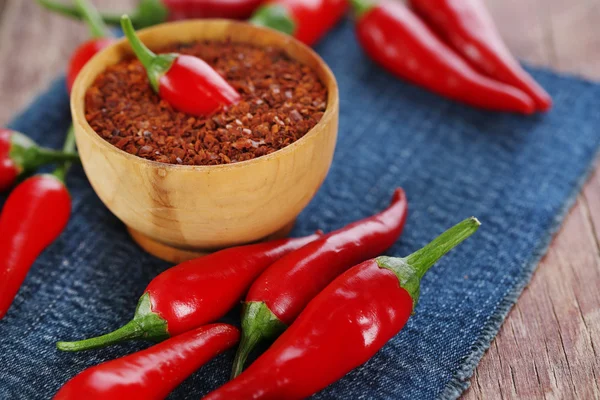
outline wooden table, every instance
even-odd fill
[[[590,178],[529,285],[509,315],[499,334],[479,366],[463,399],[600,399],[600,167]],[[559,71],[600,79],[600,0],[486,0],[509,46],[517,56],[535,65],[547,66]],[[65,62],[76,45],[87,38],[87,31],[82,25],[40,10],[32,0],[0,0],[0,125],[5,123],[65,68]],[[95,0],[98,7],[127,10],[136,0]]]

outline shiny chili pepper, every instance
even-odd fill
[[[89,27],[92,39],[84,43],[77,48],[70,59],[67,71],[67,87],[69,92],[71,92],[75,80],[79,73],[91,58],[103,49],[113,43],[114,39],[110,34],[97,11],[88,0],[76,0],[76,6],[81,13],[83,18],[87,23]]]
[[[283,32],[293,36],[309,46],[314,44],[332,28],[344,15],[348,7],[348,0],[269,0],[266,4],[260,7],[254,14],[250,20],[250,22],[256,25],[269,27]]]
[[[17,186],[7,199],[0,215],[0,319],[5,316],[29,270],[40,253],[57,238],[67,225],[71,210],[71,199],[65,183],[66,172],[70,164],[66,163],[56,169],[53,174],[37,175],[27,179]],[[73,153],[75,148],[74,132],[70,129],[64,148],[65,153]]]
[[[15,131],[0,128],[0,192],[7,190],[14,184],[19,177],[26,174],[34,171],[43,165],[68,161],[76,161],[80,159],[77,153],[60,151],[39,147],[35,142],[23,134]]]
[[[275,339],[291,324],[309,302],[334,279],[349,268],[364,260],[380,255],[393,245],[401,233],[405,224],[408,204],[404,191],[399,188],[395,192],[389,207],[380,213],[351,224],[346,227],[331,233],[287,255],[265,270],[251,286],[246,297],[242,320],[243,336],[234,363],[232,377],[239,375],[250,352],[263,339]]]
[[[205,397],[204,400],[245,400],[304,399],[341,378],[348,372],[369,360],[381,347],[401,330],[414,310],[419,296],[420,281],[427,270],[445,254],[476,231],[480,224],[474,217],[460,223],[447,231],[425,247],[405,258],[381,257],[363,262],[342,274],[313,299],[295,321],[278,340],[241,375]]]
[[[411,0],[410,3],[415,11],[435,30],[439,33],[464,57],[475,67],[492,78],[517,88],[529,95],[535,102],[539,111],[548,111],[552,105],[551,97],[519,64],[505,45],[489,13],[481,0]]]
[[[368,0],[351,0],[357,15],[357,36],[365,52],[375,61],[395,75],[447,97],[474,106],[492,110],[515,112],[530,114],[534,112],[535,105],[532,99],[521,90],[491,79],[478,72],[442,41],[411,11],[401,1],[385,0],[375,4]]]
[[[239,332],[235,327],[224,324],[214,324],[201,327],[175,337],[142,351],[86,369],[65,384],[55,396],[54,400],[104,400],[108,398],[115,400],[123,399],[132,400],[162,400],[191,374],[219,354],[232,347],[239,340]]]
[[[264,0],[141,0],[137,8],[130,13],[134,25],[138,28],[148,27],[168,21],[185,19],[206,18],[247,19]],[[50,0],[37,0],[39,4],[50,10],[72,18],[83,19],[83,15],[76,7]],[[103,20],[108,24],[118,25],[122,14],[101,13]]]
[[[64,351],[77,351],[99,348],[126,340],[141,339],[160,341],[217,320],[223,316],[234,307],[246,292],[256,277],[271,264],[286,254],[303,246],[318,238],[320,233],[301,238],[287,239],[230,248],[209,255],[201,258],[185,262],[162,273],[151,281],[139,301],[133,320],[117,330],[102,336],[75,342],[58,342],[57,347]]]
[[[133,50],[147,71],[151,86],[160,97],[169,103],[176,109],[183,112],[199,116],[209,115],[223,106],[237,103],[241,98],[240,94],[220,75],[204,61],[197,57],[173,53],[157,55],[148,49],[139,39],[136,35],[130,20],[127,16],[122,16],[122,28],[130,43]]]

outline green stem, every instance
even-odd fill
[[[84,15],[82,13],[77,7],[49,0],[36,0],[40,5],[49,10],[63,15],[72,18],[81,20],[84,19]],[[118,25],[122,14],[109,14],[104,13],[100,14],[103,21],[111,25]]]
[[[88,26],[89,26],[90,32],[93,38],[99,38],[106,37],[110,36],[108,29],[101,16],[97,9],[87,0],[75,0],[77,8],[81,13]]]
[[[269,308],[264,302],[248,302],[244,304],[242,320],[242,338],[235,357],[231,378],[233,379],[243,371],[244,365],[249,355],[256,345],[262,341],[276,338],[288,328]]]
[[[73,352],[85,350],[90,350],[100,348],[123,341],[141,338],[143,334],[142,326],[135,320],[133,320],[122,327],[114,331],[104,335],[92,338],[74,342],[57,342],[56,347],[62,351]]]
[[[123,15],[121,19],[121,26],[135,54],[146,69],[151,85],[155,92],[159,93],[159,81],[162,76],[168,72],[176,58],[178,57],[178,54],[162,54],[158,55],[151,51],[148,47],[144,45],[136,34],[131,20],[127,15]]]
[[[374,8],[376,4],[371,0],[350,0],[350,2],[354,11],[354,13],[357,19],[359,18],[369,11]]]
[[[63,148],[63,152],[68,153],[74,153],[76,148],[74,129],[73,124],[69,128],[65,142]],[[65,162],[56,169],[53,173],[53,175],[65,183],[66,175],[71,165],[71,162]]]
[[[405,261],[415,269],[419,278],[422,278],[429,269],[443,256],[478,230],[480,223],[475,217],[471,217],[454,226],[443,233],[423,248],[406,257]]]
[[[255,25],[266,27],[285,33],[292,36],[296,30],[296,23],[286,8],[278,4],[270,4],[261,7],[255,12],[248,22]]]
[[[124,326],[110,333],[93,338],[71,342],[58,342],[57,347],[59,350],[72,352],[95,349],[118,343],[123,341],[137,339],[149,340],[158,342],[169,338],[169,334],[167,328],[167,322],[157,314],[152,311],[150,295],[146,292],[140,299],[137,306],[134,318]]]
[[[425,273],[443,256],[448,252],[470,236],[479,228],[480,223],[476,218],[472,217],[456,225],[443,233],[423,248],[404,258],[381,256],[376,259],[377,264],[382,268],[388,269],[394,273],[398,279],[400,286],[408,292],[413,301],[413,310],[418,301],[420,292],[420,282]]]

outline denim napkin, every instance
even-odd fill
[[[329,232],[386,207],[396,186],[402,186],[409,196],[410,212],[404,235],[388,254],[402,256],[419,248],[447,228],[473,214],[483,222],[480,231],[444,259],[423,279],[419,306],[407,326],[370,361],[313,397],[317,399],[456,399],[467,386],[469,377],[532,273],[593,164],[600,142],[600,85],[544,71],[532,70],[533,75],[554,96],[555,106],[549,114],[530,117],[485,112],[451,102],[392,77],[368,60],[354,40],[351,23],[342,24],[316,48],[330,65],[340,84],[341,106],[339,140],[332,169],[320,192],[298,219],[293,235],[305,235],[319,228]],[[7,316],[0,323],[0,399],[48,399],[70,378],[87,367],[147,347],[148,343],[132,343],[95,351],[74,354],[60,353],[53,347],[57,340],[90,337],[117,328],[132,317],[137,299],[152,278],[170,265],[146,254],[132,242],[121,223],[99,202],[79,166],[68,177],[75,207],[67,231],[35,263]],[[63,79],[57,80],[9,125],[46,145],[59,147],[69,124],[68,98]],[[171,399],[197,399],[227,381],[233,356],[232,350],[207,364],[172,394]],[[239,310],[234,310],[225,320],[237,323]]]

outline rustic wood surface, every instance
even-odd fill
[[[463,395],[464,400],[482,399],[600,399],[600,167],[586,185],[529,285],[509,315],[500,332],[479,366],[472,380],[472,387]],[[517,56],[533,64],[600,80],[600,0],[486,0],[509,46]],[[87,32],[81,25],[48,13],[38,8],[33,0],[0,0],[0,125],[5,123],[65,68],[65,61],[76,45],[87,37]],[[95,0],[98,6],[116,10],[129,8],[136,0]]]

